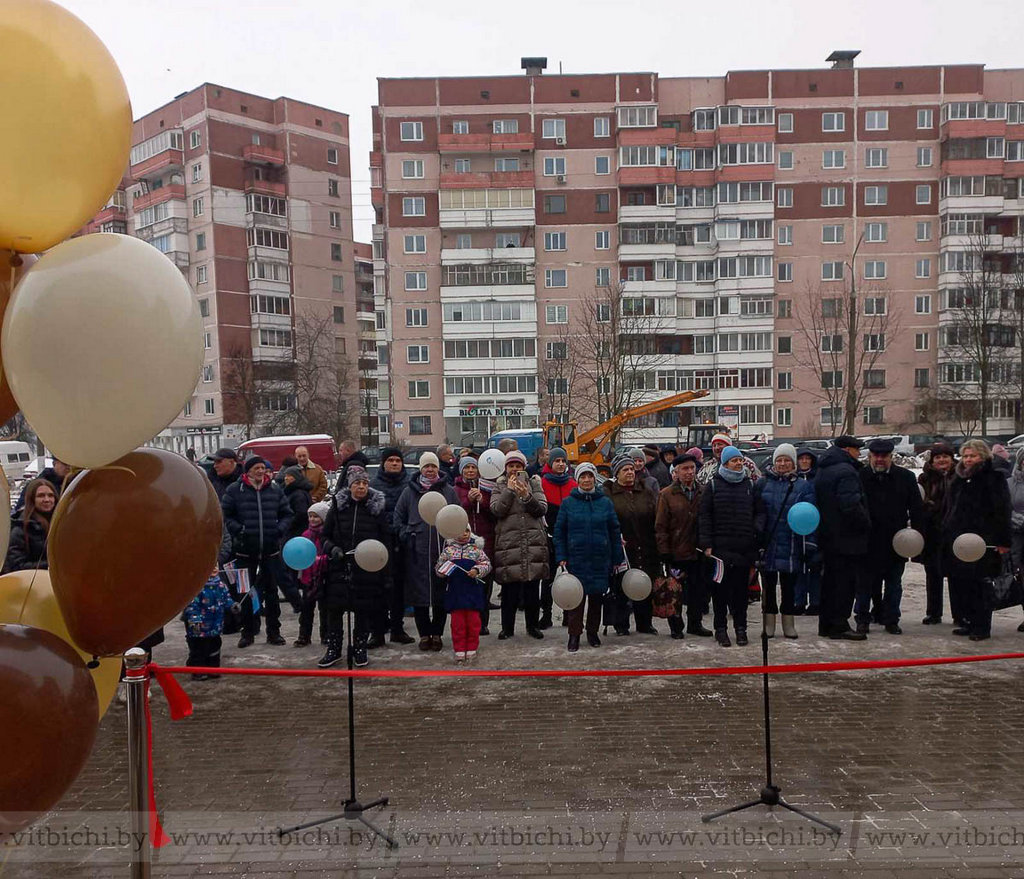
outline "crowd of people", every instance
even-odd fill
[[[709,637],[723,647],[747,645],[750,596],[760,594],[763,629],[768,637],[797,638],[796,615],[817,616],[819,636],[862,642],[876,625],[890,635],[900,635],[905,559],[893,549],[893,535],[909,526],[923,534],[927,603],[924,626],[943,623],[946,589],[954,634],[978,641],[990,637],[992,612],[986,605],[985,579],[999,573],[1006,552],[1018,568],[1024,561],[1024,450],[1007,472],[985,442],[969,439],[958,450],[941,442],[929,448],[920,476],[894,462],[892,441],[872,440],[862,463],[862,440],[842,435],[823,454],[782,442],[763,473],[724,435],[714,436],[709,456],[694,447],[679,454],[648,446],[618,454],[601,473],[591,462],[572,466],[564,449],[541,450],[532,462],[506,439],[504,473],[494,480],[483,477],[476,454],[444,446],[420,456],[417,468],[407,468],[400,448],[382,449],[379,470],[371,477],[365,456],[346,443],[333,494],[327,475],[302,446],[276,470],[261,456],[243,460],[229,447],[216,451],[207,475],[222,505],[224,530],[218,567],[184,614],[191,666],[219,666],[222,634],[239,633],[238,649],[248,648],[263,628],[268,645],[282,646],[280,592],[300,618],[296,648],[312,645],[315,621],[323,653],[317,664],[328,668],[344,658],[346,616],[351,611],[350,647],[355,665],[366,666],[369,652],[391,644],[416,644],[424,652],[442,651],[448,619],[455,661],[472,661],[498,610],[497,640],[515,639],[521,611],[526,637],[541,640],[556,625],[551,585],[563,571],[578,577],[585,595],[579,606],[561,613],[568,652],[578,652],[582,636],[595,649],[610,628],[616,637],[658,634],[655,618],[665,618],[671,638]],[[27,485],[14,512],[6,571],[46,567],[46,535],[66,474],[55,467]],[[466,532],[446,542],[421,514],[421,499],[431,491],[466,510]],[[282,547],[295,536],[306,536],[316,547],[316,563],[302,572],[291,571],[282,561]],[[390,552],[385,570],[369,573],[353,562],[354,549],[368,538],[382,542]],[[982,560],[968,564],[953,554],[953,541],[966,532],[980,534],[988,548]],[[629,568],[646,572],[660,598],[630,599],[622,582]],[[789,512],[797,504],[813,504],[821,517],[815,531],[803,535],[790,527]]]

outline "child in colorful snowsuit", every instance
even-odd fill
[[[221,650],[225,611],[233,605],[231,594],[215,569],[200,592],[183,611],[182,617],[186,630],[186,639],[189,650],[186,665],[196,667],[220,667]],[[207,680],[218,676],[210,674],[193,674],[193,680]]]
[[[316,560],[311,567],[299,572],[298,577],[302,590],[302,603],[299,618],[299,635],[292,646],[299,647],[307,646],[311,643],[314,613],[319,607],[319,639],[321,644],[325,644],[327,635],[326,622],[323,607],[323,581],[326,574],[327,558],[323,550],[323,524],[331,505],[327,503],[322,501],[308,507],[308,527],[301,535],[313,542],[317,550]]]
[[[478,545],[468,526],[458,538],[448,540],[438,559],[436,570],[440,576],[446,578],[445,609],[451,616],[451,632],[456,663],[475,658],[478,649],[481,624],[480,613],[486,600],[484,578],[490,573],[492,566],[482,547]]]

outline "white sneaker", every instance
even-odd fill
[[[470,661],[474,660],[477,655],[477,651],[473,650],[474,651],[466,651],[466,659]]]
[[[455,662],[461,662],[465,661],[467,656],[466,652],[457,651],[455,654]]]

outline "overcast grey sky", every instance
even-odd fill
[[[1024,66],[1024,1],[1011,0],[856,0],[842,4],[810,0],[681,0],[675,3],[610,0],[520,0],[476,6],[405,0],[352,2],[237,0],[132,0],[62,0],[65,6],[88,23],[104,41],[121,67],[138,117],[206,81],[271,97],[286,95],[350,114],[356,240],[369,240],[372,211],[369,201],[370,106],[376,101],[376,77],[519,74],[522,55],[548,56],[549,71],[569,73],[652,70],[663,76],[722,75],[728,70],[821,66],[833,48],[861,49],[860,66],[979,62],[993,68]]]

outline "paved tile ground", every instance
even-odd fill
[[[155,854],[154,877],[243,876],[265,879],[338,877],[591,876],[857,877],[864,879],[1024,876],[1024,778],[1020,766],[1024,727],[1024,678],[1019,660],[902,670],[781,676],[772,680],[776,779],[791,802],[842,826],[838,840],[797,815],[758,808],[702,825],[699,815],[756,796],[763,779],[761,680],[756,677],[709,677],[515,680],[463,679],[357,681],[359,793],[365,800],[387,791],[391,805],[376,817],[401,841],[397,852],[388,852],[346,821],[280,841],[275,830],[336,811],[348,787],[345,682],[226,677],[214,682],[183,682],[196,704],[193,718],[171,723],[162,694],[153,695],[158,801],[174,843]],[[117,828],[127,829],[124,708],[114,705],[103,720],[91,762],[59,808],[40,825],[41,843],[10,851],[2,879],[127,876],[127,848],[117,846]],[[621,668],[756,664],[760,647],[722,649],[703,639],[670,640],[661,621],[662,636],[606,637],[602,648],[565,652],[565,629],[550,629],[544,641],[483,639],[480,668]],[[874,633],[863,645],[819,639],[814,618],[798,618],[799,641],[772,641],[772,662],[1024,651],[1020,610],[997,614],[993,639],[978,645],[950,636],[951,625],[923,627],[923,571],[915,565],[908,568],[903,637]],[[226,664],[313,666],[320,649],[290,647],[298,625],[289,610],[284,618],[288,647],[225,648]],[[452,657],[391,646],[370,654],[375,667],[452,667]],[[168,665],[185,659],[182,626],[174,622],[155,658]],[[61,831],[87,828],[107,836],[65,846]],[[756,608],[750,633],[760,633]]]

